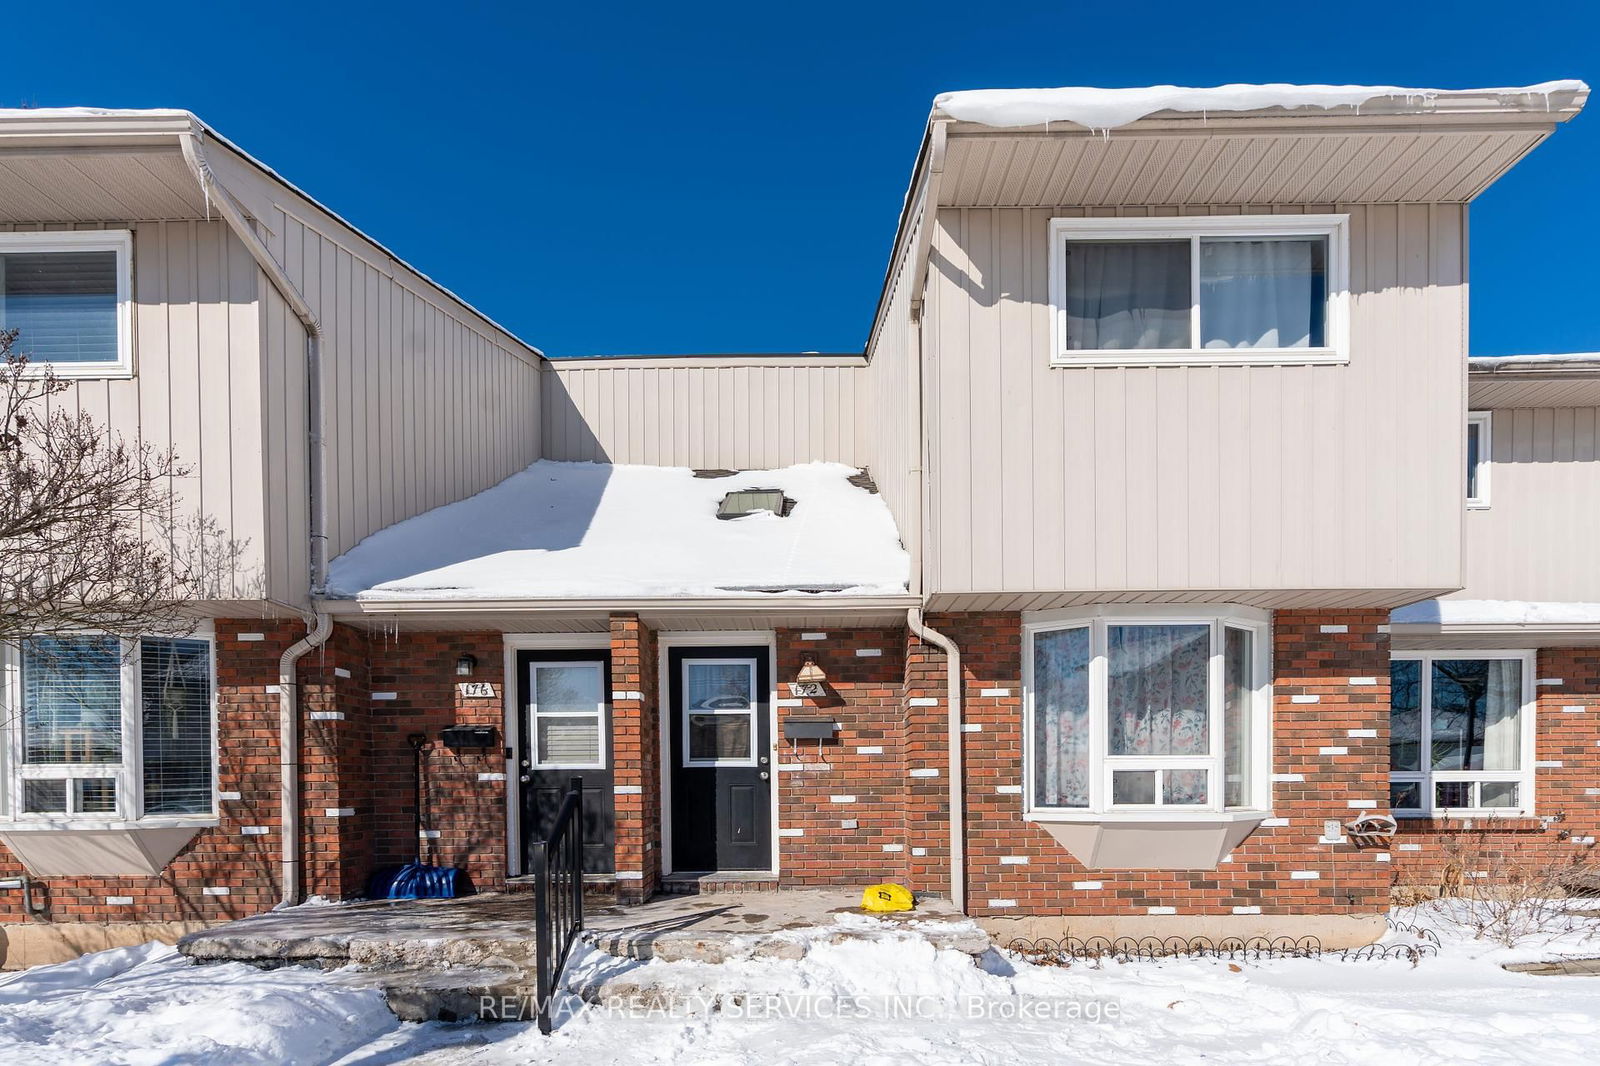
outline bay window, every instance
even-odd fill
[[[1025,625],[1024,682],[1027,744],[1026,807],[1030,814],[1045,818],[1112,812],[1166,816],[1267,808],[1270,796],[1265,766],[1268,668],[1265,613],[1242,609],[1198,614],[1186,607],[1181,614],[1143,607],[1138,614],[1099,607],[1087,612],[1041,612]]]
[[[0,813],[17,822],[106,823],[168,818],[204,818],[214,815],[214,716],[211,641],[203,638],[143,638],[132,642],[94,634],[37,635],[21,642],[10,662],[3,766],[6,788],[0,796]]]
[[[1522,652],[1429,652],[1396,654],[1391,662],[1390,806],[1398,816],[1477,814],[1502,815],[1528,814],[1532,812],[1533,710],[1533,654]]]
[[[1341,362],[1346,360],[1347,215],[1274,215],[1135,218],[1060,218],[1051,220],[1050,273],[1055,365],[1273,363]]]
[[[0,233],[0,330],[16,330],[15,351],[27,355],[33,365],[48,364],[59,377],[125,376],[131,372],[132,329],[131,278],[132,235],[128,229]]]

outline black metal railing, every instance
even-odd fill
[[[583,865],[582,778],[573,776],[547,838],[532,847],[532,873],[534,880],[536,916],[536,972],[538,1023],[541,1033],[548,1035],[552,1030],[553,999],[568,955],[583,928]]]

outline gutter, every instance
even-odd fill
[[[255,231],[239,201],[216,177],[208,165],[201,142],[204,127],[199,134],[192,130],[178,134],[182,155],[208,198],[300,320],[305,330],[309,501],[308,522],[310,595],[313,600],[324,594],[327,573],[326,498],[327,447],[321,361],[321,327],[310,305]],[[324,643],[331,632],[332,616],[318,610],[307,622],[308,634],[283,652],[279,662],[281,895],[283,905],[297,904],[301,896],[299,742],[297,660]]]
[[[878,596],[791,596],[787,597],[757,596],[730,598],[672,597],[506,599],[327,599],[316,601],[315,610],[339,616],[375,616],[405,614],[584,613],[756,613],[799,610],[815,614],[869,610],[901,611],[921,604],[920,596],[901,594]]]
[[[921,639],[945,651],[947,666],[947,702],[948,712],[950,895],[952,902],[958,910],[965,912],[965,870],[963,778],[963,740],[962,717],[963,677],[959,648],[951,639],[924,624],[922,609],[914,606],[907,611],[907,626]]]
[[[1585,377],[1600,374],[1600,353],[1568,353],[1564,354],[1529,355],[1493,357],[1472,357],[1468,359],[1469,374],[1475,377],[1572,375]]]
[[[931,250],[932,230],[937,221],[938,201],[946,157],[948,121],[938,121],[931,126],[927,178],[924,186],[923,209],[916,242],[910,254],[913,268],[903,283],[912,285],[909,302],[909,324],[914,333],[914,380],[912,384],[913,409],[908,428],[912,464],[907,472],[910,476],[910,520],[916,523],[916,542],[912,551],[911,591],[921,594],[923,586],[923,563],[926,547],[930,540],[931,524],[924,512],[927,451],[931,444],[925,431],[925,383],[923,309],[924,278]]]

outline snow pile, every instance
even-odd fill
[[[139,1063],[311,1064],[328,1062],[377,1038],[398,1025],[377,991],[336,986],[322,973],[297,968],[265,972],[237,963],[194,967],[169,946],[154,944],[102,952],[63,964],[34,968],[0,980],[0,1061],[35,1066],[53,1063]]]
[[[369,600],[595,598],[750,595],[774,589],[897,595],[906,590],[910,563],[883,498],[846,481],[856,470],[839,464],[815,463],[767,471],[748,471],[721,478],[696,478],[690,469],[542,460],[484,492],[383,529],[331,563],[330,594]],[[732,490],[779,489],[795,503],[788,517],[762,512],[730,521],[716,518],[718,503]]]
[[[1391,612],[1391,624],[1517,625],[1530,624],[1555,625],[1587,625],[1600,624],[1600,603],[1454,599],[1433,599],[1405,606]]]
[[[947,92],[935,97],[935,108],[954,119],[1003,128],[1069,122],[1101,131],[1123,126],[1160,111],[1201,113],[1253,111],[1271,109],[1358,107],[1380,98],[1416,104],[1457,97],[1493,96],[1526,100],[1541,99],[1547,108],[1551,93],[1587,91],[1587,86],[1578,80],[1561,80],[1520,87],[1455,90],[1353,85],[1233,84],[1204,88],[1165,85],[1137,88],[1068,87],[1031,89],[988,89]]]

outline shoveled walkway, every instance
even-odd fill
[[[290,908],[236,921],[187,935],[178,949],[195,962],[239,961],[259,966],[309,965],[332,969],[349,966],[351,982],[382,988],[394,1012],[406,1020],[455,1019],[476,1016],[480,998],[531,995],[535,950],[532,896],[525,894],[489,894],[454,900],[382,901]],[[839,914],[861,914],[857,892],[818,889],[663,896],[641,906],[594,904],[585,911],[589,937],[599,949],[625,959],[693,959],[713,963],[748,956],[795,957],[805,952],[804,942],[785,933],[832,924]],[[942,899],[927,899],[915,911],[878,916],[886,922],[915,931],[937,945],[978,955],[989,947],[989,937]],[[841,928],[832,939],[846,939],[864,934]]]

